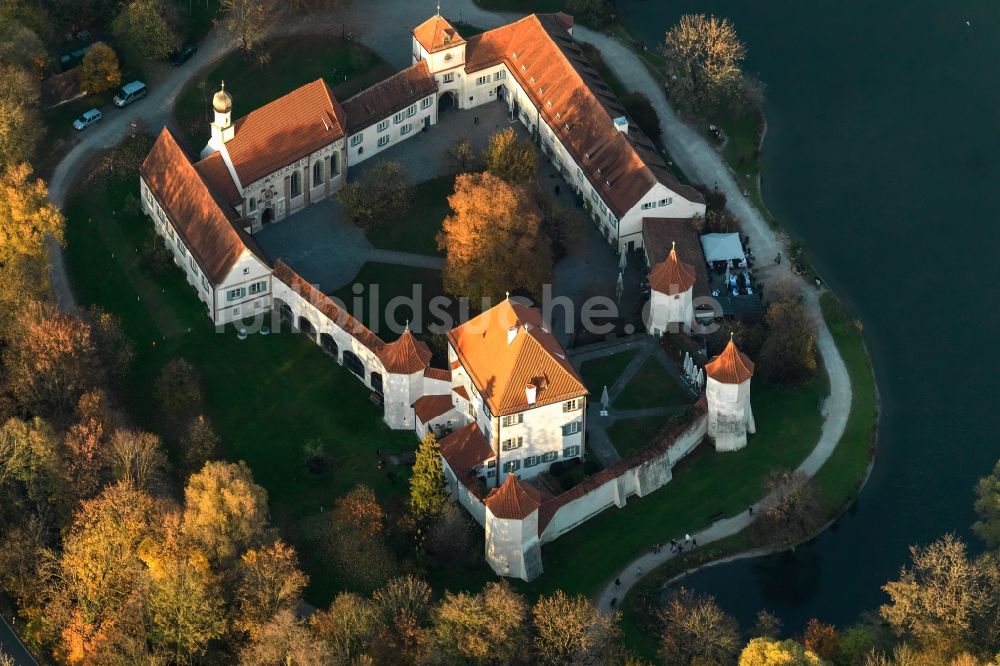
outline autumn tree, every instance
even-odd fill
[[[533,179],[537,171],[537,156],[534,148],[529,141],[518,138],[513,128],[509,126],[491,135],[487,146],[483,154],[484,169],[493,175],[513,184],[525,184]]]
[[[0,265],[5,265],[23,256],[47,260],[45,238],[49,235],[62,243],[65,220],[57,206],[49,202],[47,188],[43,180],[31,178],[31,168],[25,163],[5,167],[0,175]],[[2,144],[7,139],[3,136],[6,113],[0,107],[0,162],[5,161]],[[10,130],[18,133],[12,140],[22,141],[30,140],[23,135],[31,133],[25,128]],[[2,82],[3,71],[0,66],[0,86]],[[2,103],[2,91],[0,91],[0,106]]]
[[[269,59],[267,53],[260,50],[261,45],[267,35],[276,11],[276,3],[272,0],[221,0],[222,24],[234,43],[248,55],[263,63]]]
[[[266,625],[281,611],[294,611],[301,600],[301,595],[309,579],[300,571],[294,549],[279,540],[265,547],[247,550],[243,555],[237,568],[238,582],[236,592],[236,606],[235,627],[257,640]]]
[[[268,534],[267,492],[254,482],[250,471],[244,461],[236,463],[208,462],[202,470],[190,476],[185,492],[183,532],[204,552],[212,562],[224,564],[233,560],[248,548],[259,544]]]
[[[530,637],[527,633],[529,608],[523,596],[513,590],[506,581],[490,583],[478,594],[446,592],[444,598],[434,612],[434,649],[446,663],[495,664],[519,663],[530,649]]]
[[[134,353],[132,342],[124,332],[119,318],[98,306],[94,305],[87,309],[85,319],[91,327],[97,353],[100,360],[104,376],[116,383],[124,378],[130,368]]]
[[[117,55],[113,49],[103,42],[95,42],[83,59],[80,72],[80,85],[82,90],[90,94],[99,93],[116,88],[121,82],[121,75]]]
[[[336,501],[328,537],[328,549],[339,576],[352,587],[371,591],[386,582],[396,570],[395,559],[383,536],[385,514],[370,487],[360,485]]]
[[[979,519],[973,524],[973,530],[978,537],[983,540],[988,547],[995,550],[1000,548],[1000,461],[998,461],[991,474],[980,479],[976,487],[977,498],[974,506]]]
[[[194,658],[204,654],[210,641],[221,636],[226,626],[220,581],[213,572],[207,559],[182,532],[180,514],[172,512],[165,516],[162,522],[160,539],[154,544],[141,549],[140,554],[149,571],[149,586],[146,607],[151,623],[150,638],[162,653],[170,655],[173,663],[190,663]]]
[[[409,209],[412,202],[413,188],[408,174],[402,164],[396,161],[378,160],[363,172],[359,178],[350,182],[340,189],[336,196],[354,222],[367,233],[386,221],[403,216]]]
[[[416,453],[416,458],[410,479],[410,493],[409,506],[415,516],[422,519],[432,518],[439,515],[447,501],[445,481],[441,458],[440,446],[433,432],[428,431],[422,440]]]
[[[115,432],[111,437],[106,450],[106,458],[115,479],[140,488],[149,489],[156,488],[163,479],[167,466],[167,460],[158,436],[151,433],[126,429],[122,429]]]
[[[827,660],[832,660],[840,654],[840,635],[835,626],[821,622],[815,618],[811,618],[807,624],[803,637],[803,643],[806,649],[814,653],[821,658]]]
[[[768,475],[764,482],[764,488],[768,498],[765,508],[756,514],[751,530],[753,537],[760,543],[784,543],[794,544],[811,536],[820,525],[822,518],[822,508],[818,492],[814,482],[802,472],[789,470],[779,470]]]
[[[40,88],[38,77],[20,65],[0,63],[0,175],[0,224],[10,229],[0,228],[0,252],[3,256],[2,262],[19,248],[7,250],[5,238],[12,235],[16,238],[20,233],[17,227],[20,222],[10,216],[10,203],[4,200],[11,198],[12,193],[7,190],[13,185],[17,192],[26,186],[27,176],[30,171],[26,164],[33,158],[40,135],[38,125]],[[16,168],[21,169],[12,175],[3,171]]]
[[[620,613],[603,614],[591,601],[582,595],[571,597],[558,589],[553,595],[540,597],[532,609],[533,622],[536,632],[534,644],[539,657],[546,664],[563,664],[574,662],[592,663],[611,659],[618,649]]]
[[[45,614],[59,640],[58,652],[67,663],[89,663],[93,655],[124,626],[131,629],[130,620],[141,609],[145,566],[139,557],[139,546],[151,534],[154,512],[153,500],[143,491],[122,483],[107,488],[96,498],[82,502],[63,540],[63,548],[58,564],[57,586]]]
[[[737,89],[742,77],[741,64],[746,54],[745,45],[738,39],[734,26],[728,20],[702,14],[688,14],[681,17],[679,23],[668,31],[662,49],[663,54],[667,61],[668,83],[672,99],[687,110],[707,111],[709,107],[724,101]]]
[[[756,615],[756,620],[750,635],[753,637],[761,637],[777,639],[781,635],[783,623],[780,618],[766,610],[760,610]]]
[[[925,650],[932,650],[940,656],[952,656],[967,648],[981,646],[993,652],[997,647],[994,641],[1000,598],[1000,567],[991,555],[973,559],[968,556],[964,542],[949,534],[925,547],[910,546],[912,564],[901,567],[899,579],[882,586],[892,602],[879,608],[881,617],[901,635],[912,639]]]
[[[29,420],[10,418],[0,428],[0,489],[6,490],[4,494],[7,503],[12,504],[22,497],[27,499],[30,504],[50,509],[64,503],[68,477],[59,446],[58,436],[47,422],[37,417]]]
[[[741,648],[740,630],[736,620],[722,610],[711,596],[697,594],[682,587],[670,593],[657,615],[663,627],[660,639],[660,654],[666,663],[680,666],[690,664],[729,664],[735,659]]]
[[[447,217],[437,238],[438,246],[447,252],[443,278],[445,287],[450,293],[465,295],[475,303],[484,298],[495,298],[507,291],[522,287],[533,293],[540,293],[542,284],[549,279],[552,266],[551,251],[548,240],[541,232],[541,214],[533,200],[522,188],[516,187],[490,173],[461,174],[456,178],[455,193],[447,198],[453,213]]]
[[[101,371],[91,328],[83,319],[59,311],[49,303],[35,303],[24,312],[20,321],[14,322],[8,333],[8,345],[2,354],[10,388],[20,404],[33,413],[53,416],[60,419],[69,416],[82,394],[97,384]]]
[[[769,381],[776,383],[795,383],[805,380],[815,373],[817,366],[816,343],[816,327],[811,317],[799,301],[790,298],[776,302],[772,302],[768,307],[765,319],[768,331],[760,352],[760,367],[763,374]]]
[[[380,623],[377,646],[388,655],[397,655],[405,660],[412,661],[420,644],[425,640],[425,633],[430,617],[432,591],[425,581],[410,575],[389,580],[384,586],[375,591],[372,597],[373,606]]]
[[[793,640],[780,641],[775,639],[761,637],[752,639],[740,654],[738,662],[739,666],[823,666],[823,661],[815,654],[807,650],[800,644]]]
[[[354,663],[365,651],[366,647],[381,625],[377,610],[370,600],[353,593],[343,592],[335,597],[328,609],[319,611],[312,616],[311,624],[315,632],[331,647],[336,663]]]
[[[191,420],[181,442],[183,466],[185,474],[189,475],[201,469],[207,461],[218,456],[219,452],[219,439],[207,417],[203,415],[198,415]]]
[[[278,665],[311,666],[326,666],[331,663],[331,649],[290,609],[285,608],[279,611],[262,625],[260,630],[240,653],[240,665],[247,666]]]
[[[36,32],[17,18],[4,15],[9,7],[17,3],[7,3],[7,7],[0,8],[0,62],[14,64],[19,66],[34,76],[39,77],[44,71],[47,58],[47,50],[43,41]]]
[[[106,404],[106,398],[101,391],[90,391],[82,395],[76,408],[76,422],[68,428],[65,437],[65,444],[68,476],[73,485],[76,497],[81,498],[91,497],[99,490],[107,465],[104,451],[111,429],[111,416]]]
[[[165,58],[179,46],[179,40],[177,34],[167,19],[167,6],[160,0],[130,0],[111,23],[111,32],[126,53],[144,59],[152,60]]]

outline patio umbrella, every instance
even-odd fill
[[[601,401],[602,409],[606,411],[608,407],[609,403],[609,398],[607,386],[605,385],[602,392]]]

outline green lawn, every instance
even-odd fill
[[[338,99],[342,100],[394,73],[393,68],[363,46],[329,35],[302,35],[273,40],[264,47],[270,54],[270,61],[264,66],[252,64],[239,50],[230,54],[193,79],[178,96],[175,112],[178,125],[192,146],[199,148],[208,141],[211,118],[210,101],[220,82],[225,80],[227,92],[233,96],[234,118],[238,118],[302,85],[321,77],[326,79]]]
[[[635,351],[630,350],[590,360],[583,362],[579,369],[586,387],[590,393],[590,401],[599,402],[605,385],[610,390],[612,386],[625,369],[635,355]]]
[[[684,388],[678,385],[674,378],[667,373],[657,359],[651,357],[646,360],[621,393],[614,401],[613,406],[618,410],[640,409],[692,403],[693,400]]]
[[[546,573],[528,588],[535,593],[547,593],[556,589],[592,595],[602,588],[618,567],[649,549],[656,542],[665,543],[673,536],[702,529],[718,517],[735,515],[761,496],[763,480],[771,470],[797,467],[816,444],[823,421],[818,409],[820,399],[828,393],[828,381],[822,376],[801,387],[786,388],[755,381],[752,390],[752,400],[758,432],[743,450],[731,453],[695,452],[690,460],[675,467],[673,480],[661,489],[643,498],[631,497],[624,509],[610,508],[543,548],[542,557]],[[580,576],[573,566],[574,562],[587,562],[588,576]]]
[[[364,264],[352,283],[330,294],[345,304],[351,313],[386,341],[396,340],[408,320],[414,333],[426,340],[430,333],[445,332],[438,329],[441,323],[437,308],[432,308],[431,300],[444,295],[440,272],[436,270],[371,262]],[[354,283],[364,285],[359,309],[355,307],[353,287]],[[451,305],[444,310],[452,320],[458,315],[457,308]],[[375,308],[371,307],[376,287],[377,293]]]
[[[198,369],[204,389],[207,410],[222,440],[227,458],[247,460],[258,482],[268,490],[273,521],[292,542],[298,545],[304,568],[312,580],[307,596],[315,604],[326,604],[336,591],[334,576],[309,545],[301,526],[331,508],[335,499],[360,482],[371,486],[383,502],[404,494],[408,470],[393,468],[394,481],[376,467],[376,448],[388,453],[415,449],[413,433],[391,431],[381,422],[381,410],[368,401],[368,394],[349,373],[303,336],[284,333],[238,340],[231,328],[217,334],[198,300],[177,269],[161,277],[151,276],[137,250],[147,236],[150,222],[141,215],[122,213],[123,195],[139,188],[136,178],[132,177],[112,183],[88,182],[71,199],[67,211],[67,264],[76,293],[82,304],[99,304],[120,317],[126,332],[135,341],[136,357],[122,393],[129,412],[145,429],[158,429],[152,386],[161,367],[172,358],[184,357]],[[321,475],[310,475],[304,463],[303,444],[317,438],[331,455],[332,469]]]
[[[622,458],[626,458],[646,448],[655,442],[656,438],[663,430],[670,416],[666,415],[660,415],[618,420],[606,431],[616,450]]]
[[[411,209],[399,219],[390,221],[383,226],[371,232],[368,236],[369,241],[377,248],[438,256],[444,256],[445,252],[437,247],[436,236],[441,230],[444,218],[452,212],[446,198],[454,192],[455,174],[449,174],[425,181],[415,186]]]
[[[878,417],[875,380],[859,327],[831,292],[822,294],[821,303],[825,318],[849,372],[852,388],[852,401],[850,413],[845,431],[836,449],[815,477],[826,505],[833,512],[855,498],[874,451],[876,426]]]
[[[198,42],[204,38],[212,28],[219,14],[220,0],[174,0],[180,20],[182,37],[185,41]]]

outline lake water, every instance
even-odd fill
[[[798,631],[811,616],[842,624],[886,601],[880,588],[908,558],[907,547],[955,531],[980,547],[970,532],[975,481],[990,470],[1000,455],[1000,344],[1000,236],[997,219],[1000,208],[1000,131],[996,128],[1000,101],[1000,4],[994,0],[836,0],[705,0],[617,0],[626,27],[653,48],[683,12],[706,12],[730,18],[749,49],[747,68],[766,82],[769,129],[764,148],[764,198],[787,231],[806,240],[816,269],[862,318],[882,400],[879,453],[873,475],[854,510],[832,531],[793,554],[719,566],[688,578],[684,584],[711,593],[748,628],[757,609],[766,608],[782,617],[788,631]]]

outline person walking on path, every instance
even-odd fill
[[[686,533],[685,536],[685,544],[690,543],[692,539],[692,538],[689,533]]]
[[[638,566],[636,570],[636,576],[637,578],[642,576],[643,572],[643,570],[642,566]]]
[[[621,586],[621,582],[620,577],[616,577],[614,583],[616,587],[620,587]]]
[[[749,504],[751,505],[748,505],[748,515],[751,516],[753,515],[753,504]]]
[[[693,537],[691,544],[692,548],[697,547],[697,540],[694,538]]]

